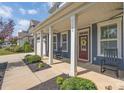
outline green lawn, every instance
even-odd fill
[[[7,55],[15,53],[4,49],[0,49],[0,56],[3,55]]]

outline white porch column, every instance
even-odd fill
[[[40,53],[42,59],[43,57],[43,32],[41,30],[40,35],[40,43],[41,47],[40,45],[41,55]]]
[[[34,52],[36,56],[37,54],[37,34],[35,32],[34,37]]]
[[[51,25],[49,28],[49,64],[51,65],[53,62],[53,33]]]
[[[70,67],[70,71],[69,75],[72,76],[76,76],[77,74],[77,15],[73,15],[73,17],[72,15],[70,19],[71,25],[71,57],[70,62],[71,60],[70,64],[71,62]]]

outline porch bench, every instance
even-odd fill
[[[56,52],[55,54],[55,58],[60,59],[62,59],[62,53],[60,52]]]
[[[62,47],[61,47],[57,49],[59,50],[58,51],[54,51],[54,57],[58,59],[62,59],[63,58],[62,51]]]
[[[120,62],[118,56],[117,49],[104,49],[104,57],[102,57],[101,61],[100,59],[101,67],[101,73],[105,72],[106,70],[110,70],[115,72],[118,79],[119,75],[119,64]]]

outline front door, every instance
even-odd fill
[[[82,61],[89,61],[89,29],[84,29],[79,31],[79,36],[78,34],[79,40],[78,38],[79,42],[78,40],[79,49],[78,52],[79,50],[78,55],[78,59]]]

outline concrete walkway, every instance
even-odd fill
[[[112,89],[116,90],[121,89],[119,90],[123,89],[124,91],[124,76],[124,72],[120,74],[123,74],[123,75],[121,75],[121,79],[114,78],[103,74],[99,73],[95,71],[92,71],[92,69],[97,69],[99,71],[97,68],[98,68],[96,65],[90,64],[93,65],[92,68],[88,65],[88,70],[85,65],[85,67],[79,67],[79,66],[77,67],[78,71],[78,77],[86,78],[91,80],[96,84],[97,88],[101,90],[105,90],[105,87],[112,86]],[[69,63],[63,61],[57,60],[54,59],[54,65],[53,63],[52,68],[57,70],[58,71],[68,74],[69,73],[70,67]],[[44,62],[48,62],[48,61],[47,57],[44,61]],[[110,72],[109,74],[113,73],[114,72]],[[115,73],[114,74],[115,76]]]
[[[22,60],[26,54],[11,54],[13,55],[0,56],[0,63],[4,62],[8,62],[7,70],[6,70],[2,86],[2,90],[22,90],[29,89],[35,86],[40,84],[40,83],[44,82],[61,74],[63,73],[55,70],[56,69],[51,68],[40,71],[33,73],[32,72],[22,61]]]
[[[26,54],[15,54],[11,55],[5,56],[0,56],[0,61],[1,63],[7,61],[9,63],[7,67],[7,69],[5,73],[5,76],[3,81],[2,90],[8,89],[11,90],[22,90],[29,89],[39,84],[55,77],[62,74],[63,73],[68,74],[70,69],[70,67],[69,63],[62,61],[58,60],[54,60],[54,64],[50,66],[52,66],[53,67],[44,70],[33,73],[31,71],[22,61],[22,60]],[[98,89],[105,89],[105,87],[111,85],[112,87],[112,89],[124,89],[124,80],[113,78],[109,76],[101,74],[91,70],[84,67],[79,67],[78,65],[78,77],[86,78],[91,80],[97,85]],[[46,57],[42,60],[47,63],[48,63],[48,58]],[[95,66],[94,67],[95,69]]]
[[[0,56],[0,63],[4,62],[8,62],[7,70],[6,70],[2,86],[2,90],[11,89],[15,90],[18,89],[27,89],[34,86],[35,85],[39,84],[40,83],[39,79],[35,77],[35,76],[22,61],[22,60],[26,54],[24,53],[20,54],[15,54],[3,56]]]

